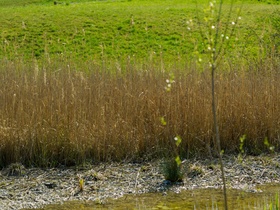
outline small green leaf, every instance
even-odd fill
[[[268,138],[266,136],[264,140],[264,146],[265,144],[268,148],[270,145],[268,141]]]
[[[240,136],[240,142],[243,143],[245,141],[246,137],[245,133],[241,138]]]
[[[244,148],[244,144],[246,137],[245,133],[241,138],[240,136],[240,144],[239,148],[242,154],[243,152],[244,154],[244,150],[243,146]]]
[[[175,159],[176,162],[178,167],[180,166],[182,162],[179,156],[178,155]]]
[[[181,137],[177,135],[174,139],[177,147],[180,145],[182,141]]]

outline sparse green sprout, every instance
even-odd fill
[[[178,135],[174,138],[175,142],[175,143],[177,147],[178,148],[182,141],[181,137]],[[176,162],[179,168],[181,166],[182,162],[179,156],[180,155],[177,155],[175,159]],[[178,153],[178,151],[176,152]]]
[[[275,198],[275,209],[279,210],[279,197],[278,193],[276,193]]]
[[[179,155],[178,148],[182,141],[181,137],[177,135],[174,139],[175,140],[176,148],[173,153],[175,153],[174,154],[167,158],[168,159],[164,161],[162,167],[163,174],[166,180],[173,182],[182,181],[184,173],[183,173],[181,168],[182,164],[182,163],[181,159]]]
[[[81,178],[79,180],[79,190],[81,193],[84,189],[84,180],[85,179]]]
[[[269,204],[264,205],[264,210],[279,210],[279,196],[277,192],[275,195],[275,199],[273,202],[273,200],[268,203]]]
[[[244,148],[244,143],[246,139],[246,135],[244,133],[244,135],[240,137],[240,143],[239,148],[240,152],[238,156],[238,160],[241,161],[242,161],[243,157],[242,157],[244,154],[245,153]]]
[[[246,137],[245,133],[241,138],[240,136],[240,147],[239,145],[240,153],[243,154],[244,154],[244,144]]]

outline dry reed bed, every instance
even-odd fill
[[[175,81],[170,92],[165,92],[166,82],[169,74],[156,68],[157,65],[138,66],[128,63],[122,66],[117,65],[100,67],[91,63],[85,64],[80,63],[78,67],[73,64],[64,62],[45,63],[39,66],[36,62],[27,64],[2,61],[0,75],[0,165],[4,166],[12,162],[21,162],[27,165],[50,166],[78,164],[88,160],[98,161],[121,160],[128,160],[159,157],[172,149],[174,145],[173,139],[175,135],[180,135],[183,139],[181,155],[213,155],[215,147],[213,139],[213,128],[211,106],[210,72],[199,73],[193,66],[184,71],[173,68]],[[245,148],[248,152],[256,154],[261,151],[265,151],[264,138],[268,137],[270,143],[278,149],[280,130],[280,74],[276,67],[272,68],[265,66],[258,69],[240,69],[217,74],[217,85],[218,115],[220,126],[222,148],[227,152],[238,152],[240,136],[246,134]],[[168,125],[163,126],[159,120],[164,115]]]

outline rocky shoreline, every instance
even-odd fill
[[[92,201],[99,203],[103,203],[109,198],[119,198],[126,194],[136,194],[152,192],[160,192],[164,193],[169,190],[179,192],[182,190],[187,190],[207,188],[222,188],[222,183],[221,174],[218,159],[207,160],[199,159],[192,159],[184,161],[183,169],[186,173],[183,183],[172,184],[164,180],[164,177],[160,169],[162,162],[158,161],[139,163],[105,163],[83,167],[69,168],[59,168],[45,169],[31,168],[27,169],[23,166],[19,164],[13,164],[7,168],[2,170],[0,176],[0,209],[4,210],[28,208],[39,208],[48,204],[59,204],[64,202],[73,200]],[[280,167],[280,155],[276,154],[272,155],[250,156],[241,159],[234,156],[224,156],[224,163],[227,182],[230,189],[238,189],[251,192],[258,192],[256,185],[272,183],[279,183]]]

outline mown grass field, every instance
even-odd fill
[[[27,165],[45,166],[74,165],[86,162],[134,160],[145,160],[162,157],[174,149],[174,137],[179,134],[183,140],[180,151],[182,158],[194,156],[215,156],[215,146],[211,108],[211,93],[209,65],[203,56],[204,50],[196,17],[204,18],[203,5],[204,1],[198,5],[198,14],[195,2],[179,0],[149,1],[142,0],[120,1],[60,1],[55,5],[53,1],[5,1],[0,1],[0,31],[2,44],[0,51],[0,166],[4,166],[12,162],[21,162]],[[279,151],[280,117],[279,36],[279,6],[274,2],[264,2],[246,1],[243,6],[242,18],[230,40],[217,73],[217,87],[218,115],[220,127],[222,148],[226,153],[239,153],[240,137],[246,134],[244,149],[249,154],[257,154],[270,151],[263,141],[266,137],[270,145],[275,147],[275,151]],[[175,81],[170,92],[165,91],[166,79],[170,79],[172,73]],[[197,54],[202,54],[202,63],[197,62]],[[167,125],[161,125],[161,116],[166,119]],[[229,6],[227,1],[224,8],[226,17]],[[233,17],[240,3],[234,4]],[[194,24],[188,24],[191,18]]]
[[[56,5],[52,1],[30,1],[1,1],[3,5],[11,6],[0,6],[0,19],[1,43],[0,56],[14,59],[18,57],[35,58],[66,56],[72,59],[89,59],[98,61],[106,59],[113,60],[125,59],[129,56],[138,59],[162,58],[167,62],[190,57],[198,46],[201,41],[196,24],[189,31],[187,21],[196,17],[196,5],[194,1],[175,0],[153,1],[138,0],[134,1],[63,1]],[[243,4],[242,20],[232,40],[239,38],[232,45],[229,50],[237,53],[243,50],[245,54],[259,55],[259,44],[264,49],[272,47],[275,37],[279,31],[279,6],[248,1]],[[199,1],[199,16],[203,17],[203,6],[206,1]],[[224,8],[226,14],[229,8],[228,1]],[[241,3],[237,2],[234,7],[235,11]],[[25,6],[17,6],[17,2],[21,5],[25,2]],[[27,2],[34,2],[34,4],[27,4]],[[278,20],[273,24],[273,19]],[[231,22],[235,17],[233,16]]]

